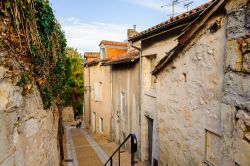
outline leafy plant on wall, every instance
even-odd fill
[[[60,25],[55,18],[53,11],[49,4],[48,0],[2,0],[0,3],[0,21],[6,28],[1,29],[1,34],[0,49],[11,52],[15,52],[19,60],[26,62],[21,64],[21,73],[19,73],[20,80],[16,84],[23,88],[23,96],[33,92],[34,85],[38,86],[43,102],[44,109],[49,108],[52,104],[56,104],[59,106],[66,106],[71,105],[75,108],[79,107],[83,92],[82,88],[83,84],[81,66],[81,58],[76,50],[70,48],[66,50],[66,41],[64,33],[62,30]]]

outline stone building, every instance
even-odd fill
[[[142,124],[141,135],[145,140],[141,142],[141,159],[156,163],[156,161],[161,165],[216,165],[231,166],[235,165],[246,166],[250,165],[250,150],[249,131],[250,110],[249,106],[250,96],[250,77],[249,73],[250,60],[249,62],[250,2],[247,0],[216,0],[173,18],[148,30],[142,32],[130,39],[132,43],[141,39],[142,81]]]
[[[89,129],[91,125],[91,95],[90,90],[91,92],[90,83],[90,67],[99,63],[100,57],[100,53],[98,52],[85,52],[84,55],[85,62],[84,67],[84,115],[85,127]],[[89,64],[86,64],[87,63]]]
[[[102,63],[120,54],[127,52],[127,43],[103,40],[100,44],[100,55],[98,58],[97,53],[92,53],[92,55],[89,53],[85,53],[86,61],[84,65],[84,79],[85,91],[84,95],[85,111],[85,115],[86,127],[91,129],[93,133],[103,134],[108,137],[112,136],[111,135],[111,109],[112,111],[111,104],[111,70],[110,66],[104,66]]]
[[[111,80],[112,116],[112,139],[119,144],[122,143],[129,134],[132,133],[136,134],[137,138],[139,138],[140,132],[139,115],[140,117],[139,107],[140,103],[139,102],[139,88],[140,90],[139,83],[139,54],[138,50],[132,49],[125,53],[113,58],[105,63],[105,65],[111,65]]]
[[[157,95],[156,90],[157,77],[152,74],[153,69],[158,61],[165,56],[166,52],[167,52],[174,48],[177,44],[176,38],[181,34],[183,29],[192,21],[198,17],[200,13],[204,11],[204,9],[210,4],[205,4],[201,6],[179,16],[172,18],[153,27],[139,33],[135,35],[128,40],[133,44],[130,45],[135,45],[140,48],[141,52],[141,117],[141,160],[150,163],[148,164],[156,163],[159,159],[160,152],[159,145],[159,133],[158,131],[160,122],[158,115],[157,103],[158,93]],[[165,87],[165,84],[160,85]]]

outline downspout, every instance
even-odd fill
[[[141,116],[142,108],[141,110],[142,100],[142,48],[137,47],[131,44],[131,48],[132,47],[138,50],[139,50],[140,54],[139,52],[139,124],[140,128],[139,133],[139,137],[140,139],[139,144],[140,150],[139,148],[140,154],[139,152],[139,157],[141,160],[141,137],[142,139],[141,132]]]

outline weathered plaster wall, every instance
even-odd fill
[[[73,107],[65,107],[62,111],[62,120],[65,122],[73,122],[74,120],[74,111]]]
[[[128,134],[133,133],[135,133],[139,143],[140,139],[140,133],[139,114],[140,116],[139,109],[139,62],[135,62],[134,64],[128,64],[130,63],[125,64],[113,65],[112,68],[112,106],[113,114],[112,112],[113,117],[114,131],[114,138],[116,142],[120,143],[126,138]],[[125,115],[121,115],[121,92],[125,93],[126,106],[126,110]]]
[[[100,63],[98,65],[92,66],[88,69],[90,69],[90,76],[91,100],[91,130],[98,133],[106,135],[106,136],[110,137],[110,133],[111,125],[110,127],[111,121],[111,87],[110,66],[101,66]],[[99,91],[101,94],[101,99],[100,101],[96,101],[94,92],[95,90],[94,84],[99,83],[101,90]],[[103,119],[104,130],[103,133],[100,132],[100,128],[99,119],[101,116]],[[95,119],[93,119],[93,111],[96,115]],[[88,104],[88,101],[87,103],[84,104]],[[92,124],[95,123],[95,125]]]
[[[152,55],[157,54],[156,61],[158,61],[163,58],[166,54],[168,52],[177,45],[178,41],[179,40],[176,40],[179,34],[181,33],[180,30],[177,30],[171,33],[168,33],[160,35],[156,37],[152,37],[152,38],[145,41],[142,41],[143,55],[144,56]],[[156,41],[158,42],[155,42]]]
[[[227,16],[227,24],[226,28],[227,34],[227,38],[226,43],[227,43],[225,59],[226,57],[226,68],[224,80],[224,93],[221,106],[222,124],[223,156],[223,165],[228,166],[233,166],[237,165],[244,166],[250,166],[250,72],[249,68],[250,64],[250,34],[249,36],[250,28],[250,2],[247,0],[239,0],[235,1],[231,0],[226,4]]]
[[[171,33],[167,33],[156,36],[141,42],[142,48],[142,91],[141,118],[141,161],[148,161],[148,120],[151,119],[153,120],[153,140],[152,159],[159,160],[159,146],[158,141],[159,143],[158,136],[158,124],[159,124],[157,111],[156,107],[157,103],[157,98],[156,93],[155,84],[151,82],[152,76],[151,71],[153,70],[152,61],[152,57],[155,56],[156,58],[156,62],[167,54],[165,53],[169,51],[177,45],[177,41],[175,40],[177,36],[180,32],[180,30]]]
[[[175,58],[173,63],[163,69],[157,77],[157,106],[159,126],[158,128],[159,136],[160,158],[160,165],[184,165],[202,165],[203,160],[207,160],[216,165],[220,165],[221,147],[220,130],[221,118],[220,110],[221,100],[223,93],[224,64],[225,46],[225,26],[226,20],[221,16],[217,16],[209,21],[195,37],[195,38],[178,57]],[[220,22],[222,27],[215,33],[209,32],[209,26],[213,24],[216,20],[221,20]]]
[[[26,96],[25,97],[21,95],[22,89],[16,85],[17,81],[21,78],[17,77],[13,77],[14,72],[18,73],[20,68],[21,60],[17,61],[14,57],[16,57],[6,52],[0,52],[0,128],[0,166],[11,166],[15,165],[26,166],[42,165],[40,166],[54,165],[58,166],[60,162],[57,136],[58,120],[58,112],[56,108],[48,110],[43,110],[41,98],[39,92],[35,86],[33,88],[33,93]],[[3,67],[9,64],[13,67]]]

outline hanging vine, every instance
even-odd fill
[[[0,21],[3,25],[0,32],[1,33],[0,48],[2,50],[16,51],[21,58],[27,61],[22,67],[22,72],[20,75],[20,79],[16,85],[23,87],[23,95],[27,95],[28,93],[32,93],[32,86],[37,85],[40,91],[43,103],[45,109],[50,107],[53,103],[60,104],[64,103],[63,100],[65,84],[65,67],[66,55],[65,51],[66,47],[66,41],[65,36],[59,24],[55,18],[53,11],[49,4],[48,0],[2,0],[0,3]]]

